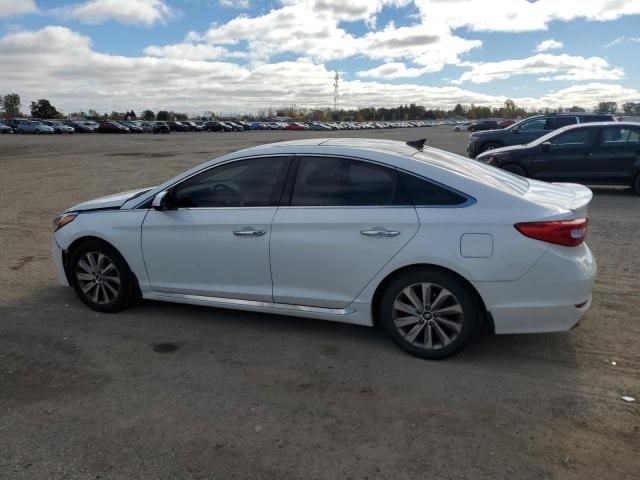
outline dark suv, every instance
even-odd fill
[[[615,116],[608,114],[580,113],[568,113],[566,114],[554,114],[530,117],[503,129],[475,132],[470,135],[467,150],[468,157],[474,158],[480,153],[497,148],[514,145],[527,144],[552,131],[565,126],[581,123],[609,121],[615,121]]]
[[[499,125],[500,120],[494,119],[486,119],[475,122],[467,127],[467,130],[471,132],[489,130],[502,128]]]

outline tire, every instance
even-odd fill
[[[99,240],[88,240],[73,251],[68,264],[68,276],[71,284],[79,297],[86,305],[95,310],[106,313],[113,313],[123,310],[129,306],[135,298],[135,284],[132,273],[123,257],[112,247],[106,243]]]
[[[640,195],[640,173],[638,173],[635,178],[634,182],[632,186],[636,194]]]
[[[525,169],[518,165],[513,163],[508,163],[501,167],[500,168],[506,171],[520,176],[525,177],[527,176]]]
[[[481,310],[474,298],[473,293],[466,284],[453,274],[433,269],[420,269],[409,271],[392,280],[383,293],[380,303],[379,319],[384,330],[399,347],[411,355],[430,360],[438,360],[453,356],[469,344],[477,332]],[[424,302],[425,294],[429,299]]]
[[[483,144],[478,153],[483,153],[487,151],[503,147],[501,146],[504,146],[499,143],[495,142],[488,142],[484,144]]]

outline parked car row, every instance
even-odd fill
[[[474,158],[478,161],[524,177],[552,182],[567,182],[594,185],[623,185],[630,186],[640,195],[640,123],[629,122],[608,121],[606,122],[581,122],[550,131],[526,143],[487,150]]]
[[[462,122],[448,120],[444,121],[407,121],[387,122],[383,121],[369,122],[278,122],[272,121],[246,122],[241,120],[183,121],[122,121],[110,120],[99,122],[87,120],[45,120],[23,119],[9,119],[0,124],[0,133],[52,133],[61,134],[84,133],[159,133],[182,132],[239,132],[249,130],[307,130],[320,131],[374,129],[428,127],[447,125],[460,125]]]
[[[504,128],[498,128],[482,131],[475,131],[470,134],[467,149],[469,157],[474,158],[479,154],[493,149],[513,145],[526,144],[556,129],[569,125],[593,122],[616,121],[615,117],[609,114],[585,113],[569,113],[567,114],[556,114],[533,116],[520,121]]]

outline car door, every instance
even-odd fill
[[[608,183],[631,184],[636,174],[640,169],[640,126],[623,125],[602,126],[597,146],[594,152],[592,176],[594,182],[601,183]]]
[[[562,131],[537,148],[532,154],[529,176],[537,179],[549,181],[567,181],[583,183],[587,183],[591,180],[596,160],[594,154],[596,140],[598,132],[598,126],[585,126]]]
[[[151,286],[154,291],[272,302],[272,285],[269,258],[269,243],[271,235],[271,223],[276,210],[282,186],[290,161],[288,156],[269,156],[238,160],[210,168],[183,181],[169,190],[168,209],[160,211],[150,210],[142,225],[142,251]]]
[[[275,303],[280,303],[339,309],[348,306],[367,284],[415,234],[419,227],[417,214],[402,185],[395,169],[362,160],[330,156],[305,156],[296,158],[285,193],[283,203],[276,213],[272,226],[271,247],[271,261]]]

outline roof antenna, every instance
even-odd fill
[[[407,145],[420,151],[423,149],[425,144],[427,140],[426,138],[422,138],[424,139],[420,139],[411,141],[407,141],[406,144]]]

